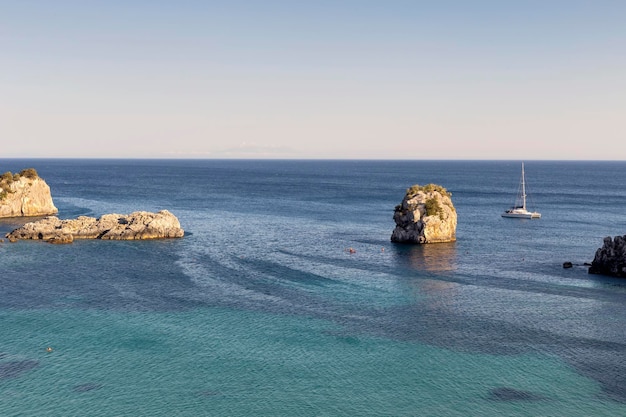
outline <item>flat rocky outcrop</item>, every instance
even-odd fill
[[[181,227],[178,219],[173,214],[166,210],[162,210],[156,213],[141,211],[134,212],[128,215],[120,214],[107,214],[97,218],[82,216],[75,219],[62,220],[53,216],[47,217],[38,221],[28,223],[21,227],[5,235],[10,241],[34,239],[47,241],[51,243],[70,243],[75,239],[129,240],[176,238],[183,237],[184,231]]]
[[[50,188],[43,179],[38,176],[36,170],[32,169],[26,169],[17,174],[6,172],[0,176],[0,218],[30,216],[42,216],[56,214],[58,211],[53,202],[51,195]]]
[[[619,277],[626,277],[626,235],[622,236],[617,236],[613,238],[609,237],[604,238],[603,246],[596,251],[595,256],[588,271],[591,274],[598,274]]]
[[[391,241],[401,243],[415,243],[419,244],[449,242],[456,241],[457,214],[451,200],[451,193],[441,186],[433,184],[429,184],[425,186],[414,185],[408,189],[402,203],[396,206],[393,218],[396,224],[391,237]]]

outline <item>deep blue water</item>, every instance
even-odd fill
[[[61,218],[166,209],[176,214],[186,232],[184,239],[140,242],[77,241],[70,245],[51,245],[39,242],[0,243],[0,415],[181,416],[312,416],[521,415],[607,416],[626,415],[626,280],[587,274],[583,262],[590,262],[605,236],[626,235],[626,162],[569,162],[525,161],[530,204],[543,215],[541,220],[504,219],[499,214],[515,201],[521,163],[514,161],[284,161],[181,160],[0,160],[0,172],[34,167],[49,184]],[[457,242],[417,247],[390,243],[393,209],[401,200],[407,187],[416,184],[438,183],[450,190],[458,215]],[[0,219],[1,236],[30,219]],[[564,261],[574,262],[574,269],[562,269]]]

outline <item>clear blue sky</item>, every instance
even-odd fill
[[[539,1],[366,1],[110,1],[0,1],[0,157],[295,158],[492,159],[626,159],[626,1],[543,0]]]

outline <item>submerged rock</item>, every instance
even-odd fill
[[[4,362],[0,362],[0,380],[14,378],[19,377],[23,373],[28,371],[38,366],[39,362],[35,360],[15,360],[17,361]]]
[[[518,390],[513,388],[507,387],[500,387],[491,390],[488,395],[488,399],[492,401],[500,401],[504,402],[517,401],[539,401],[545,399],[541,396],[528,391]]]
[[[430,243],[451,242],[456,240],[457,214],[451,200],[451,193],[441,186],[433,184],[429,184],[425,186],[414,185],[408,189],[402,203],[395,207],[394,218],[396,226],[392,233],[391,241],[401,243],[414,243],[421,244]]]
[[[0,218],[10,217],[33,216],[41,216],[55,214],[59,211],[54,205],[49,187],[43,179],[38,176],[37,172],[34,169],[30,168],[15,174],[8,172],[0,175]]]
[[[591,274],[598,274],[619,277],[626,277],[626,235],[622,236],[617,236],[613,238],[605,236],[603,246],[596,251],[594,259],[592,262],[588,271]]]
[[[99,390],[102,386],[102,384],[96,383],[85,383],[83,384],[76,385],[73,387],[73,391],[78,393],[82,393],[94,390]]]
[[[53,243],[70,243],[75,239],[129,240],[148,239],[177,238],[183,237],[184,231],[181,227],[178,219],[173,214],[166,210],[162,210],[156,213],[141,211],[134,212],[128,215],[118,214],[107,214],[97,218],[82,216],[75,219],[64,220],[51,216],[35,222],[31,222],[5,235],[10,241],[34,239],[35,240],[43,240]]]

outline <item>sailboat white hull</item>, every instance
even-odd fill
[[[535,219],[541,218],[541,214],[537,212],[531,212],[524,210],[525,211],[519,210],[509,210],[502,214],[502,217],[515,218]]]

